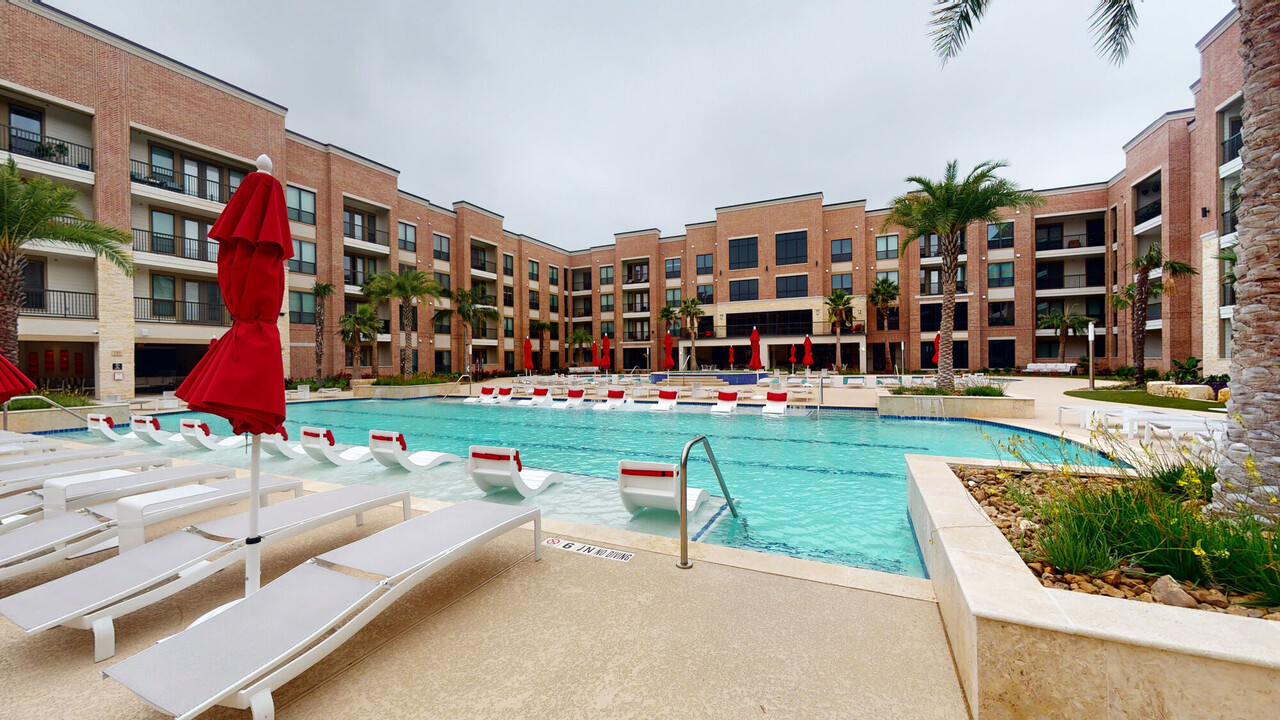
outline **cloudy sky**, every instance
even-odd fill
[[[1122,145],[1162,112],[1192,105],[1188,86],[1199,74],[1194,43],[1231,9],[1231,0],[1164,0],[1142,4],[1132,57],[1119,68],[1096,56],[1086,24],[1093,0],[996,1],[962,55],[944,68],[933,56],[927,35],[930,0],[845,0],[838,2],[534,1],[482,2],[211,0],[47,0],[62,9],[288,107],[288,128],[397,167],[402,188],[446,206],[464,199],[505,215],[507,228],[572,249],[612,241],[612,233],[657,226],[666,235],[681,234],[684,224],[714,219],[714,207],[822,190],[826,203],[863,199],[878,208],[904,189],[908,174],[937,175],[951,157],[967,166],[990,157],[1010,160],[1009,176],[1028,187],[1045,188],[1107,179],[1123,166]]]

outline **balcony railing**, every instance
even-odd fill
[[[646,331],[625,331],[623,335],[624,341],[633,342],[645,342],[650,340],[651,335],[650,331],[644,330]]]
[[[1162,201],[1158,200],[1154,202],[1134,210],[1134,225],[1140,225],[1148,221],[1161,215],[1162,211]]]
[[[148,252],[217,263],[219,244],[215,241],[204,240],[151,231],[133,227],[133,249],[137,251]]]
[[[496,274],[497,267],[496,262],[485,260],[483,258],[471,257],[471,268],[475,270]]]
[[[650,304],[647,302],[639,303],[641,302],[630,302],[624,304],[624,312],[630,313],[633,312],[649,312],[650,308]]]
[[[20,315],[69,318],[97,318],[97,301],[96,294],[79,292],[37,289],[24,290],[24,303],[20,311]]]
[[[131,160],[131,181],[186,195],[220,203],[227,203],[236,188],[229,184],[192,175],[184,175],[173,169],[152,165],[144,161]]]
[[[135,297],[135,320],[149,322],[218,326],[230,326],[233,318],[224,304],[183,301],[140,297]]]
[[[767,322],[763,325],[735,324],[724,326],[701,325],[698,329],[698,339],[749,338],[754,327],[762,338],[790,336],[795,337],[825,335],[833,335],[834,331],[831,324],[826,322],[801,321],[781,322]],[[845,335],[865,332],[865,326],[860,322],[841,327],[841,332]],[[683,327],[672,332],[673,336],[677,336],[681,339],[688,339],[690,334],[688,329]]]
[[[650,281],[650,277],[647,270],[628,273],[624,276],[623,284],[646,283]]]
[[[1099,247],[1105,245],[1105,237],[1101,234],[1076,234],[1057,237],[1043,238],[1036,238],[1036,249],[1040,251],[1067,249],[1086,247]]]
[[[494,327],[492,328],[480,328],[473,331],[473,339],[491,339],[496,340],[498,337],[498,328]]]
[[[1222,213],[1222,234],[1227,235],[1238,232],[1238,219],[1235,210],[1229,210]]]
[[[1101,286],[1105,284],[1103,274],[1073,274],[1071,275],[1059,275],[1037,276],[1036,281],[1036,289],[1065,289]]]
[[[345,238],[356,240],[389,247],[389,235],[388,231],[366,226],[358,226],[344,220],[343,227],[343,234]]]
[[[941,241],[935,242],[930,242],[922,239],[919,243],[920,258],[934,258],[941,257]],[[967,253],[966,240],[962,239],[959,243],[959,249],[958,254],[963,255]]]
[[[587,317],[592,315],[592,306],[588,305],[574,305],[572,308],[572,317]]]
[[[1242,134],[1238,132],[1222,142],[1222,165],[1239,157],[1242,147]]]
[[[495,295],[482,295],[477,298],[477,306],[482,307],[489,307],[496,308],[497,304],[497,299]]]
[[[347,285],[363,286],[368,278],[368,275],[362,271],[344,270],[344,283]]]
[[[943,295],[943,282],[922,282],[920,285],[920,293],[923,295]],[[956,285],[956,293],[967,293],[967,288],[966,282],[961,280],[957,280]]]
[[[53,137],[16,128],[6,125],[0,125],[0,150],[85,170],[93,170],[93,148]]]
[[[575,291],[592,290],[592,284],[590,280],[579,280],[572,283],[572,290]]]

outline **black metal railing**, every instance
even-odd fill
[[[185,301],[140,297],[135,297],[135,317],[137,321],[219,326],[229,326],[232,322],[232,316],[224,304]]]
[[[592,306],[589,304],[574,304],[572,307],[572,317],[578,317],[591,316],[592,312]]]
[[[26,289],[24,293],[24,303],[20,311],[22,315],[69,318],[97,318],[97,294],[80,292],[38,289]]]
[[[368,277],[364,271],[356,271],[344,269],[344,283],[347,285],[363,286],[365,283]]]
[[[1079,248],[1084,247],[1097,247],[1105,245],[1105,237],[1101,234],[1096,233],[1092,234],[1079,234],[1042,238],[1036,238],[1036,250],[1041,251]]]
[[[572,290],[577,291],[592,290],[592,284],[590,280],[579,280],[572,283]]]
[[[185,175],[173,169],[153,165],[143,161],[131,160],[131,181],[170,191],[219,203],[226,203],[236,190],[230,184],[193,175]]]
[[[179,236],[167,233],[162,233],[139,228],[132,228],[133,250],[168,255],[202,261],[217,262],[218,257],[219,244],[215,241]],[[312,264],[312,274],[314,274],[314,264]]]
[[[932,242],[923,238],[919,242],[919,250],[921,258],[932,258],[941,257],[941,240]],[[958,255],[963,255],[967,253],[966,240],[962,239],[959,243]]]
[[[482,258],[472,257],[470,265],[472,269],[496,274],[497,267],[496,262],[486,260]]]
[[[1235,210],[1229,210],[1222,213],[1222,235],[1228,235],[1237,232],[1238,228],[1238,218]]]
[[[85,170],[93,170],[93,148],[61,139],[0,124],[0,150]]]
[[[920,293],[923,295],[939,295],[943,294],[943,282],[922,282],[920,285]],[[967,293],[966,281],[961,280],[957,280],[956,285],[956,293]]]
[[[474,330],[473,337],[475,339],[492,339],[496,340],[498,337],[498,328],[493,327],[491,328],[479,328]]]
[[[1162,201],[1159,200],[1134,210],[1134,225],[1140,225],[1149,220],[1160,216],[1162,212]]]
[[[624,284],[641,283],[649,282],[650,278],[649,272],[647,270],[641,271],[630,272],[625,275],[623,282]]]
[[[347,238],[389,247],[389,235],[388,231],[366,226],[355,225],[344,220],[343,227],[343,236]]]
[[[649,341],[651,336],[650,331],[636,331],[625,331],[623,335],[625,341],[638,342]]]
[[[828,322],[800,321],[778,321],[757,325],[738,323],[727,325],[699,325],[697,339],[749,338],[754,328],[762,338],[790,336],[795,337],[826,335],[834,335],[834,327]],[[847,335],[865,332],[866,328],[863,323],[851,323],[841,327],[842,334]],[[681,339],[688,339],[690,335],[689,329],[683,327],[671,333]]]
[[[1242,134],[1238,132],[1222,142],[1222,165],[1239,157],[1242,149]]]
[[[1036,281],[1036,289],[1065,289],[1101,286],[1105,284],[1103,274],[1088,274],[1056,275],[1037,276]]]
[[[624,312],[649,312],[650,308],[650,304],[647,302],[629,302],[624,304]]]

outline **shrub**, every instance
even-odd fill
[[[88,395],[82,392],[61,392],[37,391],[37,393],[45,396],[64,407],[86,407],[96,405],[95,401]],[[8,408],[13,411],[24,410],[43,409],[52,407],[49,403],[38,399],[26,399],[10,401]]]
[[[438,384],[453,381],[457,376],[447,375],[439,375],[427,373],[420,373],[408,376],[394,376],[382,377],[371,383],[375,386],[402,386]]]
[[[1124,379],[1129,379],[1133,377],[1136,369],[1130,365],[1122,365],[1115,369],[1114,376]]]
[[[1144,376],[1146,380],[1157,380],[1161,377],[1158,369],[1152,368],[1146,368],[1144,372]]]
[[[1003,387],[998,385],[987,385],[985,384],[972,386],[964,389],[963,395],[968,396],[1001,397],[1007,396]]]
[[[941,388],[922,386],[901,386],[892,388],[888,391],[894,395],[931,396],[950,396],[956,394]]]

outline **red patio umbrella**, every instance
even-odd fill
[[[940,337],[940,333],[935,334],[934,347],[934,352],[932,360],[935,364],[938,363],[939,359]]]
[[[603,345],[602,349],[601,364],[601,368],[606,370],[610,369],[612,365],[610,347],[610,342],[609,337],[605,334],[602,341]]]
[[[803,344],[804,348],[804,352],[802,362],[806,367],[811,366],[814,362],[812,355],[812,343],[810,337],[806,336]]]
[[[246,176],[207,235],[219,242],[218,281],[224,302],[234,321],[231,327],[217,342],[211,342],[207,352],[176,392],[193,409],[227,418],[235,433],[252,433],[248,550],[246,561],[246,595],[259,588],[260,565],[258,528],[260,435],[281,432],[285,414],[284,381],[281,341],[277,323],[284,293],[284,263],[293,253],[282,184],[270,174],[273,165],[266,155],[259,155],[256,171]]]
[[[591,346],[592,356],[592,365],[598,368],[601,366],[601,362],[599,348],[596,342],[593,341]]]
[[[796,351],[795,346],[793,343],[790,348],[789,362],[793,364],[797,361],[796,358]]]
[[[527,371],[531,370],[533,366],[532,353],[532,344],[530,338],[526,337],[524,345],[524,369]]]
[[[731,368],[734,363],[734,351],[733,346],[729,346],[728,359],[728,363]]]
[[[754,326],[750,337],[751,355],[748,367],[751,370],[762,370],[763,366],[760,359],[759,344],[760,339],[758,331]]]
[[[6,358],[0,354],[0,404],[7,402],[14,397],[25,394],[35,389],[34,383]]]
[[[675,366],[675,362],[672,353],[672,336],[668,332],[664,339],[665,356],[663,362],[663,370],[672,370]]]

